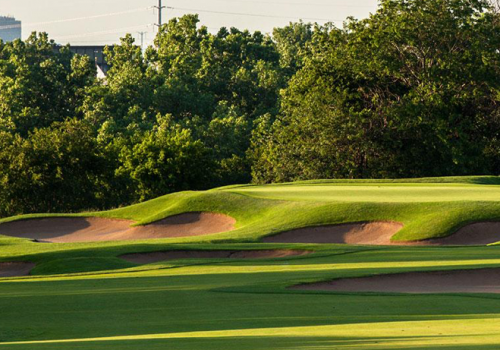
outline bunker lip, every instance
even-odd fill
[[[478,245],[486,245],[498,242],[500,241],[500,222],[496,221],[485,221],[481,222],[477,222],[469,224],[459,229],[458,231],[451,235],[443,238],[426,240],[420,242],[430,245],[455,245],[459,246]]]
[[[263,242],[272,243],[313,243],[320,244],[324,243],[335,244],[368,245],[386,245],[409,246],[454,246],[485,245],[495,243],[500,241],[500,222],[477,222],[464,226],[455,233],[447,237],[416,241],[391,241],[392,237],[403,227],[402,223],[377,221],[379,222],[367,222],[317,226],[302,228],[283,232],[276,235],[263,238]]]
[[[259,259],[282,258],[307,255],[313,253],[312,251],[300,250],[277,249],[275,250],[184,250],[156,252],[124,254],[118,257],[120,258],[133,263],[142,264],[149,264],[164,261],[183,259]]]
[[[408,293],[421,294],[444,293],[492,293],[496,294],[500,293],[500,268],[491,268],[487,269],[456,270],[423,272],[415,272],[372,276],[366,277],[337,279],[332,281],[297,285],[289,288],[295,290],[333,291],[338,292],[368,292],[391,293]]]
[[[92,217],[50,218],[23,220],[0,224],[0,235],[29,239],[39,242],[62,243],[92,242],[137,240],[200,236],[224,232],[233,230],[236,222],[234,218],[221,214],[202,212],[191,212],[172,216],[145,226],[132,227],[133,221]]]
[[[272,236],[264,237],[262,242],[271,243],[315,243],[319,244],[324,243],[337,244],[370,245],[391,245],[396,243],[391,241],[392,236],[404,227],[401,223],[377,221],[379,222],[367,222],[307,227],[283,232]]]
[[[34,263],[26,262],[0,262],[0,278],[7,277],[16,277],[25,276],[29,275],[32,269],[36,266]]]

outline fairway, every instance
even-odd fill
[[[451,239],[462,226],[500,220],[499,185],[470,183],[470,178],[459,178],[450,183],[415,181],[411,183],[364,183],[334,182],[257,186],[236,186],[201,192],[176,193],[137,205],[99,213],[22,216],[0,220],[0,231],[21,222],[27,233],[34,223],[62,216],[73,219],[96,217],[108,220],[129,220],[132,229],[188,213],[218,213],[234,219],[225,232],[172,237],[120,241],[41,243],[19,236],[0,236],[0,271],[10,269],[11,274],[0,277],[0,350],[117,349],[221,350],[414,349],[497,349],[500,341],[500,288],[496,284],[500,259],[500,246],[390,245],[272,242],[282,232],[295,232],[310,227],[356,227],[353,223],[393,222],[398,224],[373,224],[356,233],[373,235],[387,229],[410,245],[414,239]],[[483,226],[474,226],[493,242],[500,241],[493,226]],[[316,229],[319,235],[329,235],[328,229]],[[391,290],[390,285],[409,287]],[[69,225],[64,234],[72,234]]]

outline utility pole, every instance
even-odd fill
[[[158,9],[158,23],[157,25],[160,31],[162,24],[162,10],[166,8],[167,7],[162,5],[162,0],[158,0],[158,6],[155,6],[156,9]]]
[[[144,38],[147,33],[148,32],[142,31],[144,32],[136,32],[140,35],[141,41],[141,50],[144,51]]]

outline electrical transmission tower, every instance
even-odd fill
[[[167,7],[162,5],[162,0],[158,0],[158,6],[155,6],[156,9],[158,9],[158,23],[157,25],[160,31],[162,24],[162,11]]]

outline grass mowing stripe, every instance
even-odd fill
[[[487,343],[494,344],[500,342],[500,318],[485,318],[481,319],[466,319],[400,322],[366,323],[335,325],[326,325],[310,327],[289,327],[231,330],[175,333],[147,334],[90,338],[44,340],[36,341],[0,342],[1,347],[5,346],[37,344],[75,343],[94,342],[111,342],[131,340],[179,339],[202,338],[257,337],[305,337],[312,338],[321,337],[339,339],[351,338],[352,343],[359,342],[362,338],[365,343],[371,340],[377,343],[378,347],[390,345],[395,346],[424,345],[434,343],[437,339],[441,345],[452,344],[461,345],[484,344],[484,337],[488,337]]]

